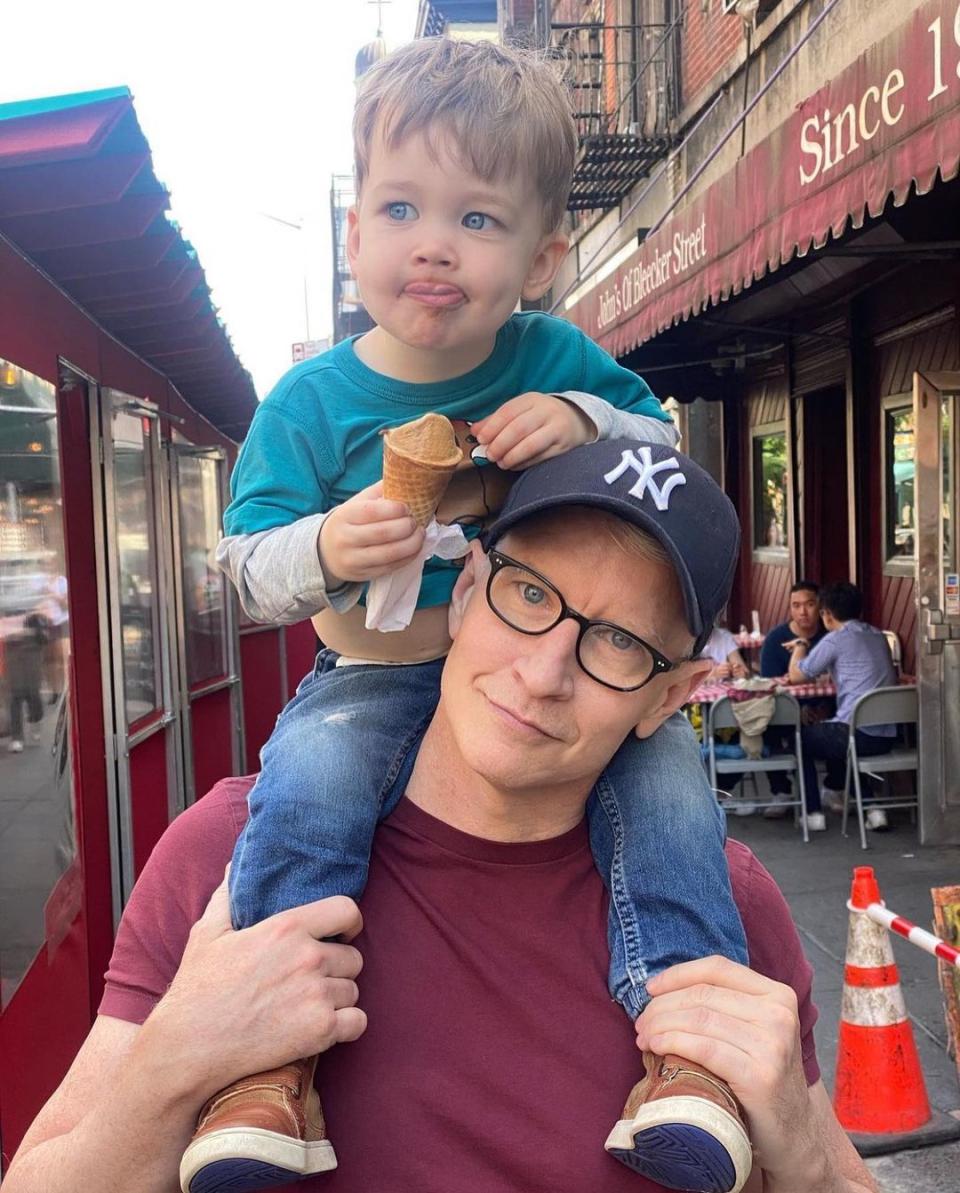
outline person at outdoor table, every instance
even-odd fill
[[[711,660],[715,665],[707,677],[709,681],[733,678],[746,678],[749,674],[749,670],[737,646],[736,640],[730,631],[717,625],[713,630],[701,653],[701,658]]]
[[[820,615],[819,585],[809,580],[800,579],[791,587],[789,599],[788,619],[770,630],[766,635],[760,655],[760,674],[765,677],[779,678],[787,674],[790,663],[790,653],[786,644],[795,639],[804,639],[812,649],[826,634]]]
[[[810,580],[800,579],[792,586],[789,596],[788,619],[770,630],[766,635],[760,655],[760,676],[779,679],[787,674],[790,663],[790,653],[785,644],[793,639],[804,639],[812,649],[826,634],[820,618],[819,585]],[[769,728],[764,733],[765,744],[771,752],[781,753],[791,749],[792,730]],[[818,700],[805,702],[802,713],[804,723],[808,724],[824,720],[832,711],[832,703]],[[789,799],[791,780],[787,772],[772,771],[768,776],[771,794],[775,797]],[[763,814],[767,818],[777,818],[787,815],[789,808],[785,805],[768,807]]]
[[[833,677],[837,693],[837,714],[827,722],[802,727],[802,734],[808,827],[815,832],[826,828],[815,764],[817,759],[825,760],[827,787],[838,792],[844,787],[850,721],[854,705],[860,697],[878,688],[897,684],[896,676],[888,644],[882,632],[861,620],[863,600],[860,590],[853,584],[842,582],[825,587],[820,594],[821,614],[827,633],[811,650],[805,638],[797,638],[785,644],[791,651],[788,675],[791,683],[805,683],[829,671]],[[888,724],[856,731],[857,751],[862,756],[887,754],[895,743],[896,725]],[[883,809],[871,809],[867,818],[868,827],[875,829],[888,827]]]

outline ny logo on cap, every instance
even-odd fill
[[[671,492],[678,486],[686,485],[686,477],[680,470],[679,464],[675,456],[657,463],[653,462],[650,446],[641,446],[639,450],[639,460],[633,450],[624,450],[621,454],[621,462],[603,477],[608,485],[620,478],[629,468],[637,473],[637,480],[628,492],[641,500],[649,490],[658,509],[662,511],[668,510]],[[669,477],[659,485],[652,479],[658,474],[667,470],[675,470],[676,474]]]

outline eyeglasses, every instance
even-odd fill
[[[499,552],[491,550],[488,554],[490,570],[486,591],[488,605],[501,621],[521,633],[534,636],[546,634],[568,617],[579,625],[575,657],[582,670],[601,685],[620,691],[636,691],[658,675],[674,669],[679,663],[671,661],[638,636],[616,624],[601,620],[589,620],[569,607],[558,589],[546,578],[531,568]]]

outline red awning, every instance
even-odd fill
[[[798,105],[791,117],[644,241],[636,252],[590,289],[588,276],[569,309],[558,311],[618,357],[666,328],[736,294],[767,273],[863,223],[866,215],[879,216],[890,196],[901,206],[914,186],[920,195],[930,190],[938,177],[949,181],[960,171],[960,47],[954,37],[955,0],[927,0],[899,27],[872,47],[818,92]]]
[[[231,438],[242,439],[258,403],[251,379],[236,356],[226,330],[217,315],[196,252],[168,214],[170,195],[154,175],[149,146],[140,128],[128,89],[113,89],[0,105],[0,232],[39,266],[116,338],[167,376],[192,407]]]

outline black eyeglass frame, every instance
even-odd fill
[[[501,621],[515,631],[530,636],[541,636],[550,632],[565,619],[572,619],[578,624],[579,632],[575,648],[575,654],[578,665],[584,673],[600,685],[616,691],[631,692],[639,690],[659,675],[673,670],[688,658],[672,661],[635,633],[607,620],[590,620],[570,607],[561,593],[551,581],[531,567],[491,548],[487,553],[490,564],[490,570],[486,587],[486,598],[488,606]],[[626,687],[615,685],[597,677],[585,665],[581,657],[581,644],[588,631],[595,626],[604,627],[623,634],[640,645],[650,653],[653,663],[651,674],[642,683]],[[492,586],[497,573],[508,566],[517,568],[532,576],[557,597],[560,603],[560,615],[548,626],[539,630],[523,629],[507,619],[499,610],[491,599]]]

